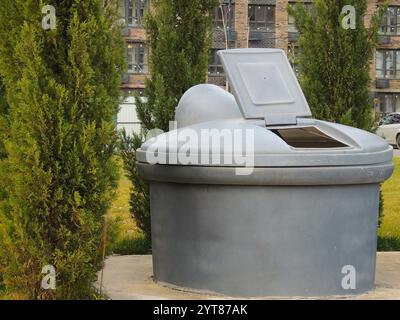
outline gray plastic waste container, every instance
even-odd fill
[[[191,88],[182,98],[176,112],[177,128],[146,141],[137,153],[139,171],[142,177],[150,182],[154,277],[158,281],[195,289],[202,289],[234,296],[315,296],[359,294],[374,288],[374,282],[380,183],[391,176],[393,170],[391,146],[378,136],[352,127],[311,119],[311,111],[283,51],[275,49],[238,49],[219,52],[234,96],[215,86],[202,85]]]

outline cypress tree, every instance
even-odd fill
[[[160,0],[155,0],[150,2],[152,7],[146,16],[145,23],[149,48],[149,65],[151,73],[151,78],[147,80],[145,92],[146,102],[136,96],[137,113],[144,127],[144,132],[156,128],[165,131],[169,131],[169,122],[174,119],[175,109],[182,95],[191,87],[197,84],[206,82],[209,54],[211,45],[212,25],[212,11],[218,4],[218,0],[172,0],[168,1]],[[150,238],[150,210],[148,185],[140,179],[137,173],[135,158],[135,152],[142,142],[140,137],[125,137],[122,141],[122,154],[128,176],[133,184],[133,190],[131,196],[131,211],[139,228]]]
[[[301,85],[308,100],[314,116],[317,118],[354,126],[371,131],[374,126],[369,91],[370,78],[369,73],[370,63],[377,44],[377,34],[381,19],[381,12],[372,17],[371,25],[367,28],[364,23],[364,18],[367,8],[367,0],[339,0],[335,1],[321,0],[315,0],[313,9],[310,13],[303,5],[299,3],[293,7],[288,7],[288,11],[295,19],[296,26],[300,34],[299,43],[300,51],[299,64]],[[343,28],[342,23],[347,13],[341,13],[345,5],[352,5],[355,9],[355,28]]]
[[[113,156],[116,139],[114,118],[118,108],[120,93],[119,87],[124,65],[124,46],[119,29],[115,23],[115,2],[98,0],[49,0],[45,2],[34,0],[3,0],[0,9],[0,73],[6,89],[9,119],[8,134],[4,139],[6,158],[0,162],[0,190],[3,195],[0,199],[0,269],[6,289],[16,297],[35,299],[76,299],[93,297],[92,284],[101,265],[100,248],[104,217],[115,188],[118,169]],[[42,8],[45,4],[54,6],[56,10],[56,29],[44,30],[42,26]],[[42,270],[45,265],[55,266],[56,274],[56,290],[47,290],[40,285],[43,278]]]
[[[386,6],[382,5],[379,9],[371,18],[369,27],[365,25],[365,16],[368,4],[367,0],[314,0],[314,9],[310,12],[299,2],[293,7],[288,7],[289,13],[294,16],[296,26],[300,33],[299,43],[300,55],[298,61],[300,72],[300,83],[309,103],[315,118],[353,126],[370,131],[376,129],[375,119],[372,108],[372,104],[369,94],[370,77],[369,73],[370,63],[377,45],[378,33]],[[343,20],[348,13],[342,13],[343,7],[350,5],[355,8],[355,28],[344,28]],[[379,226],[383,218],[383,199],[381,191],[380,196],[380,205]]]
[[[206,81],[211,39],[212,24],[211,12],[219,2],[212,0],[195,0],[191,1],[179,0],[164,1],[160,0],[153,0],[152,9],[147,15],[145,25],[150,53],[149,58],[151,77],[146,84],[145,95],[148,101],[144,103],[137,99],[139,117],[147,130],[157,128],[165,131],[169,131],[169,121],[173,120],[176,106],[183,93],[192,86]]]

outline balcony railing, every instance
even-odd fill
[[[391,37],[386,35],[379,35],[378,40],[379,45],[387,45],[391,44]]]
[[[390,83],[389,79],[377,79],[375,85],[376,83],[376,88],[381,89],[385,89],[390,87]]]

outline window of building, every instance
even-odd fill
[[[385,13],[383,19],[382,25],[380,30],[380,34],[387,35],[400,35],[400,7],[392,6],[390,6]]]
[[[376,50],[376,76],[377,78],[400,79],[400,50]]]
[[[296,33],[298,32],[298,28],[297,30],[295,23],[295,18],[291,15],[289,15],[288,20],[288,31],[291,32]]]
[[[148,71],[147,52],[147,48],[145,44],[140,42],[128,42],[127,45],[127,52],[128,68],[128,72],[133,73],[147,73]]]
[[[379,108],[381,113],[387,114],[395,112],[400,112],[400,93],[379,93],[378,92],[377,97],[379,101]]]
[[[273,31],[275,27],[275,7],[270,5],[249,5],[248,11],[249,19],[250,30]]]
[[[219,57],[217,53],[220,49],[211,49],[209,61],[209,69],[208,73],[211,75],[224,75],[224,70],[221,62]]]
[[[142,26],[143,22],[144,14],[146,8],[147,2],[147,0],[125,0],[125,10],[126,22],[129,27],[138,27]]]
[[[221,6],[217,6],[214,10],[213,23],[215,28],[219,29],[223,29],[225,23],[225,27],[228,29],[232,26],[234,19],[234,5],[228,3],[222,4],[222,9]]]

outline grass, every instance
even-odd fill
[[[378,250],[381,251],[400,251],[400,158],[394,158],[395,168],[394,174],[389,180],[384,183],[382,187],[384,203],[384,214],[382,224],[379,231]]]
[[[140,233],[136,233],[138,234],[123,237],[112,245],[112,253],[122,255],[129,255],[131,254],[142,255],[151,253],[151,249],[149,241]]]
[[[133,186],[123,173],[121,175],[115,198],[112,205],[107,214],[107,216],[109,223],[109,230],[108,235],[109,239],[108,244],[108,254],[119,254],[123,255],[136,254],[147,254],[151,252],[149,241],[144,236],[136,226],[133,218],[129,210],[130,191]]]
[[[121,174],[118,187],[116,192],[116,196],[107,214],[109,219],[117,221],[119,225],[120,232],[126,235],[132,235],[138,232],[138,229],[135,224],[134,220],[131,215],[129,211],[130,207],[129,203],[130,199],[130,192],[132,185],[125,175]]]

